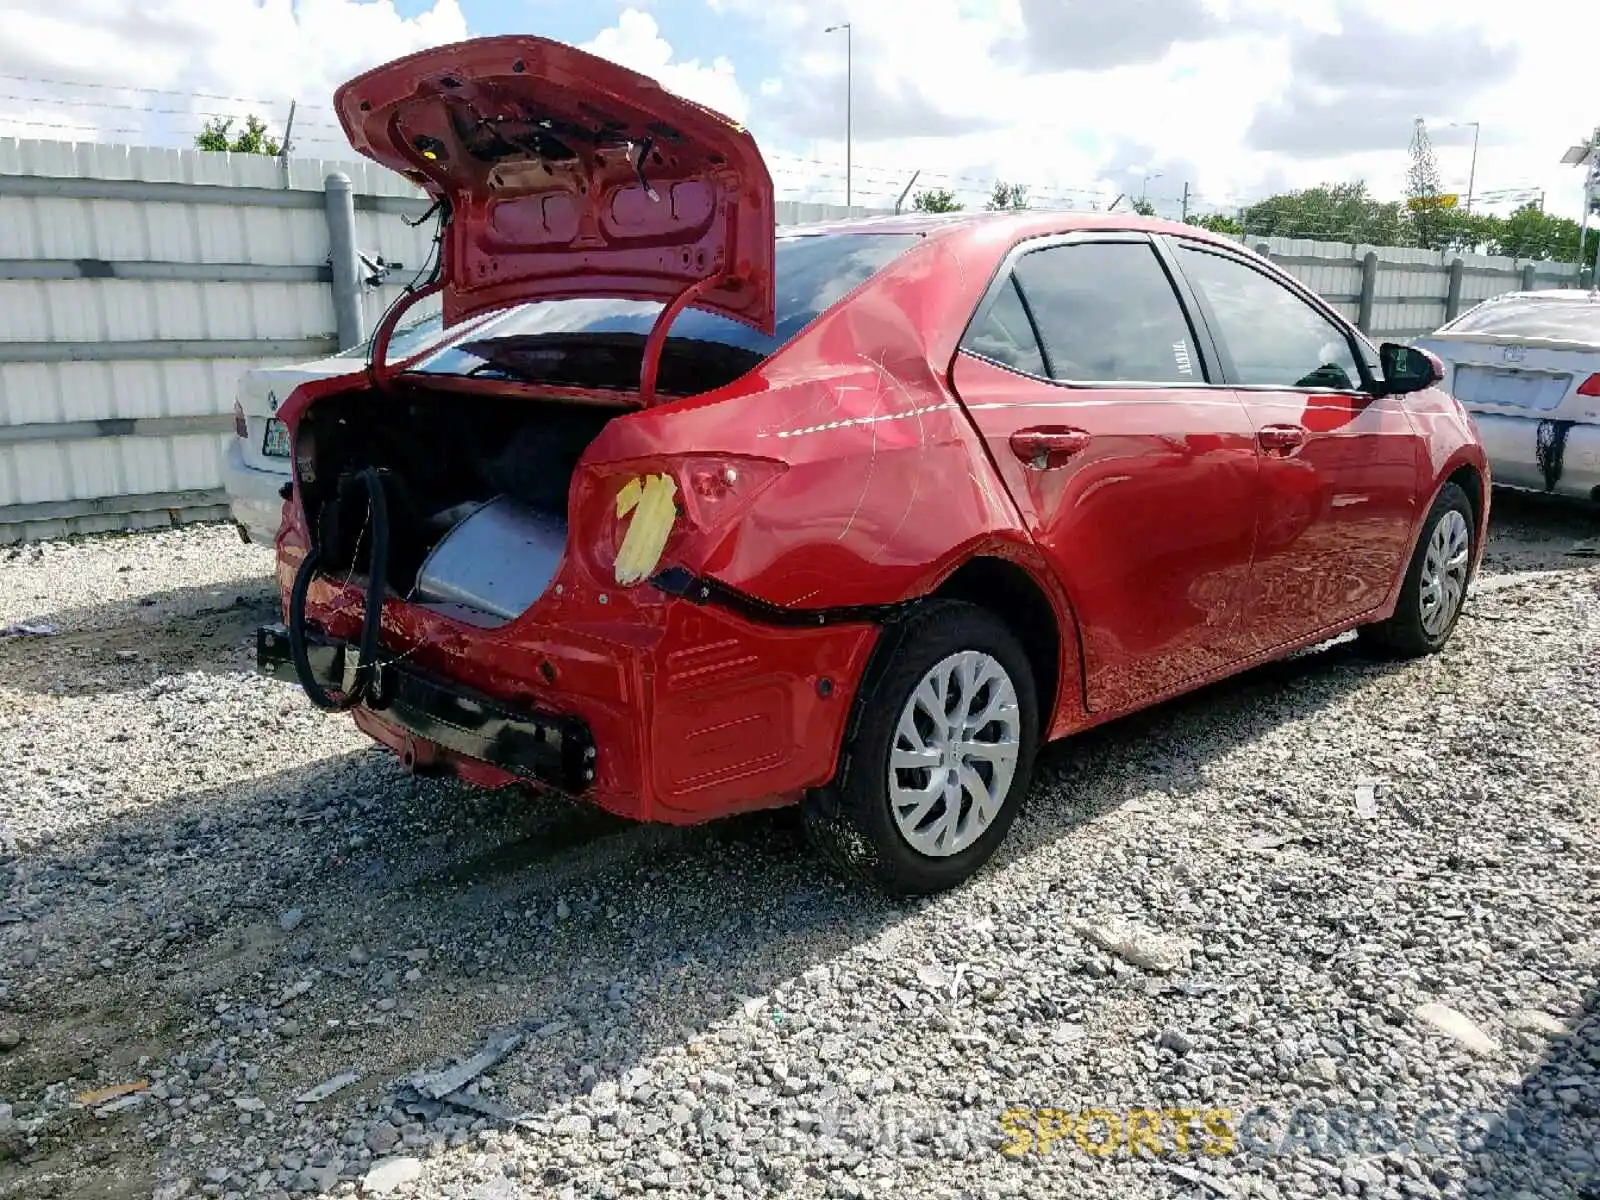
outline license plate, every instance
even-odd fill
[[[288,458],[290,454],[290,441],[287,426],[276,418],[267,420],[263,446],[263,455],[270,457]]]
[[[1469,366],[1458,367],[1455,373],[1454,390],[1457,399],[1465,404],[1500,405],[1540,411],[1549,411],[1559,406],[1569,389],[1571,378],[1569,374]]]

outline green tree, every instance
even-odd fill
[[[1144,217],[1156,217],[1155,205],[1146,198],[1136,197],[1129,202],[1133,212]]]
[[[989,211],[1022,210],[1028,208],[1028,189],[1026,185],[1018,184],[1008,184],[1003,181],[996,181],[991,197],[985,206]]]
[[[1426,249],[1445,249],[1452,223],[1442,198],[1439,168],[1423,118],[1416,118],[1410,148],[1411,163],[1407,173],[1407,205],[1416,245]]]
[[[1388,245],[1409,244],[1409,225],[1402,206],[1396,202],[1381,202],[1371,195],[1364,180],[1350,183],[1324,185],[1269,197],[1246,208],[1242,216],[1242,230],[1252,236],[1316,239]]]
[[[1545,213],[1536,203],[1528,203],[1506,218],[1494,219],[1495,225],[1486,241],[1488,253],[1525,259],[1578,262],[1580,225],[1575,221]],[[1586,252],[1582,257],[1591,261],[1596,241],[1591,233]]]
[[[250,114],[245,120],[245,129],[230,139],[233,118],[216,118],[204,124],[200,133],[195,136],[194,143],[197,149],[208,151],[257,154],[276,157],[281,151],[281,143],[267,135],[267,124],[254,114]]]
[[[1435,249],[1465,253],[1475,253],[1492,244],[1499,235],[1503,224],[1502,219],[1486,214],[1469,212],[1458,208],[1445,208],[1437,212],[1438,223]]]
[[[1185,219],[1187,223],[1221,234],[1237,237],[1242,237],[1245,231],[1238,221],[1222,213],[1192,214]]]
[[[962,211],[963,206],[956,201],[954,193],[950,189],[936,188],[918,191],[913,197],[912,206],[914,211],[929,213],[948,213]]]

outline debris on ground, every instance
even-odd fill
[[[1147,926],[1118,918],[1108,918],[1098,921],[1076,920],[1071,923],[1072,930],[1087,941],[1139,969],[1164,974],[1189,966],[1191,947],[1183,940],[1169,936]]]
[[[112,1085],[80,1093],[74,1096],[74,1102],[84,1107],[93,1108],[127,1095],[147,1090],[149,1086],[147,1079],[131,1082]]]
[[[47,637],[56,636],[57,630],[53,625],[46,623],[26,624],[20,623],[0,628],[0,639],[23,637]]]
[[[1448,1036],[1473,1053],[1483,1055],[1491,1055],[1500,1052],[1499,1044],[1468,1017],[1454,1008],[1440,1003],[1427,1003],[1418,1007],[1413,1014],[1417,1019]]]
[[[360,1076],[351,1070],[334,1076],[294,1097],[295,1104],[316,1104],[325,1100],[347,1087],[359,1082]]]

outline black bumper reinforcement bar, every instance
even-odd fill
[[[501,768],[524,779],[544,783],[575,794],[584,791],[595,777],[597,751],[588,727],[578,719],[517,709],[464,687],[398,663],[382,663],[375,673],[364,706],[417,738]],[[358,646],[330,639],[308,626],[306,633],[307,657],[318,680],[326,687],[342,690],[355,665]],[[278,623],[257,628],[257,673],[294,684],[299,682],[291,657],[287,627]]]

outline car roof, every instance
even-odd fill
[[[1560,289],[1544,289],[1529,291],[1517,291],[1502,293],[1487,299],[1481,303],[1493,303],[1512,300],[1524,301],[1535,300],[1555,303],[1600,302],[1600,292],[1594,289],[1562,288]]]
[[[991,211],[885,214],[779,227],[778,237],[849,233],[876,234],[930,234],[953,235],[1005,231],[1018,238],[1085,231],[1168,233],[1240,249],[1242,242],[1190,224],[1133,214],[1031,209],[1016,211]]]

